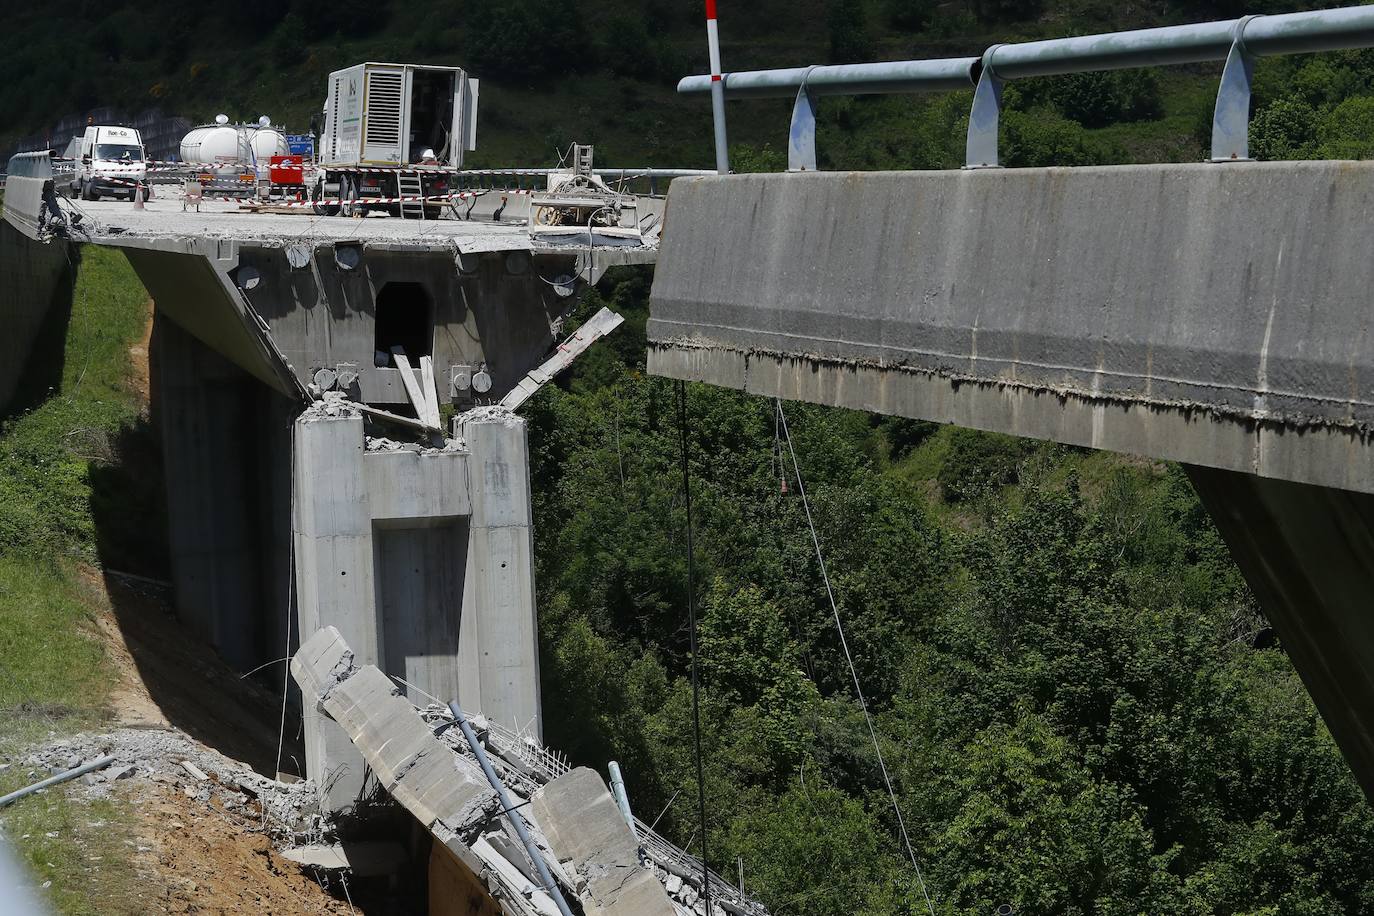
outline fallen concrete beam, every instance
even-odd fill
[[[533,795],[531,809],[558,860],[587,881],[581,900],[587,916],[675,916],[676,911],[659,880],[640,863],[638,845],[601,777],[589,768],[577,768],[549,783]]]
[[[307,701],[338,723],[363,756],[382,788],[461,858],[472,858],[465,847],[480,825],[496,814],[500,804],[475,763],[467,767],[430,731],[409,701],[403,698],[390,680],[376,666],[355,667],[353,654],[336,629],[326,626],[304,643],[291,662],[291,670]]]

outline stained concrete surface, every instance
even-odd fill
[[[335,627],[364,664],[378,665],[406,680],[413,700],[425,695],[459,700],[463,707],[537,739],[542,737],[526,421],[496,407],[458,416],[454,436],[435,448],[374,449],[367,444],[362,415],[333,395],[309,408],[294,424],[292,458],[294,481],[294,561],[299,633],[310,634],[323,627]],[[333,809],[351,806],[363,791],[363,763],[346,735],[307,712],[305,726],[310,773],[329,786],[327,798]],[[232,622],[238,616],[225,612],[219,618]]]
[[[1374,467],[1366,436],[1374,416],[1374,341],[1367,316],[1374,265],[1358,245],[1374,206],[1374,162],[1285,162],[1051,169],[749,175],[675,181],[652,296],[649,371],[779,396],[909,416],[1351,490],[1374,492]]]

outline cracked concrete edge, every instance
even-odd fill
[[[676,910],[659,880],[640,863],[637,843],[600,775],[588,768],[577,768],[540,788],[532,798],[531,811],[558,860],[587,881],[581,897],[587,916],[675,916]]]

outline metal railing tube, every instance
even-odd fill
[[[508,817],[544,885],[544,889],[554,902],[562,916],[572,916],[570,909],[543,856],[529,834],[523,815],[513,803],[504,785],[495,771],[475,731],[455,699],[448,704],[449,710],[461,730],[490,785],[497,795],[504,814]]]
[[[1243,42],[1248,52],[1259,56],[1341,50],[1374,46],[1374,5],[1254,17],[1244,28]]]
[[[975,82],[973,74],[980,60],[975,57],[906,61],[792,68],[779,70],[733,72],[725,74],[723,80],[726,97],[730,99],[761,98],[794,98],[804,83],[814,95],[837,95],[938,92],[972,88]],[[684,94],[703,94],[711,92],[710,76],[690,76],[679,81],[678,92]]]
[[[992,46],[980,57],[751,71],[724,75],[724,87],[727,98],[796,97],[789,139],[789,169],[810,170],[817,167],[815,151],[816,98],[826,95],[933,92],[976,87],[969,123],[965,158],[966,168],[1000,167],[998,144],[1003,85],[1007,80],[1119,69],[1225,61],[1214,112],[1210,161],[1249,162],[1248,135],[1254,61],[1256,57],[1374,47],[1374,4],[1082,36]],[[693,94],[711,91],[711,77],[693,76],[679,81],[679,93]]]
[[[1232,45],[1236,20],[1167,27],[1002,45],[990,50],[984,57],[984,64],[1001,80],[1095,71],[1225,60]]]

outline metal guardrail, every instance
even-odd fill
[[[998,130],[1002,108],[1002,87],[1006,80],[1127,68],[1225,61],[1213,117],[1211,161],[1248,161],[1248,132],[1253,64],[1257,57],[1374,47],[1374,5],[1276,15],[1247,16],[1240,19],[992,46],[980,57],[891,62],[727,73],[722,78],[726,98],[795,97],[789,140],[789,170],[816,170],[816,103],[819,96],[885,93],[922,93],[975,88],[966,144],[966,168],[999,167]],[[679,81],[679,93],[704,94],[711,92],[711,76],[691,76]]]

